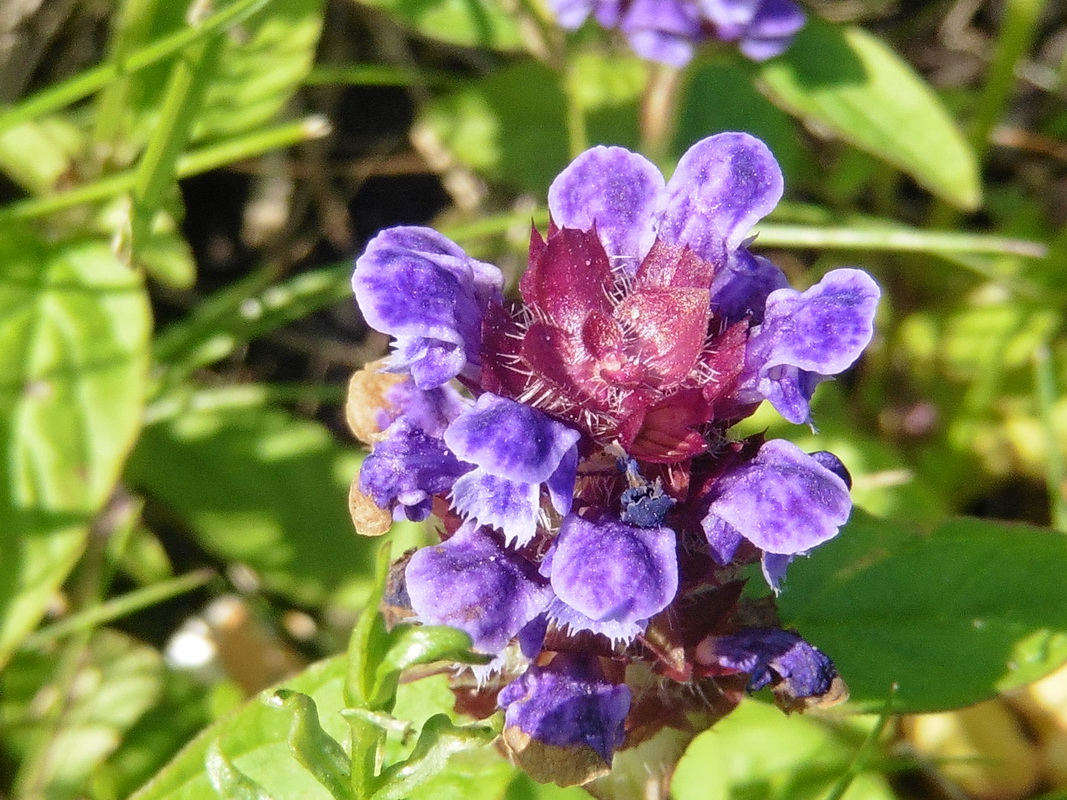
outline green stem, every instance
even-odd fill
[[[1026,55],[1033,41],[1045,0],[1007,0],[993,58],[970,126],[969,137],[979,162],[983,159],[989,145],[990,134],[1003,113],[1015,81],[1016,64]]]
[[[842,800],[856,777],[866,769],[871,761],[871,756],[892,716],[892,708],[893,700],[899,687],[894,683],[887,698],[882,711],[876,723],[851,761],[845,772],[825,800]]]
[[[822,249],[846,249],[907,252],[950,253],[978,253],[1012,255],[1038,259],[1047,257],[1048,248],[1039,242],[976,234],[915,230],[895,228],[875,229],[850,228],[759,223],[756,227],[758,245],[808,247]]]
[[[238,137],[182,155],[177,161],[176,175],[179,179],[199,174],[274,150],[291,146],[310,139],[320,138],[328,133],[329,127],[321,117],[314,116],[297,123],[289,123],[270,129]],[[110,199],[133,189],[137,181],[137,170],[128,170],[71,190],[45,197],[21,200],[0,209],[0,218],[33,219],[84,204]]]
[[[166,192],[172,188],[177,174],[177,160],[186,144],[224,44],[224,39],[219,33],[194,44],[180,55],[171,71],[158,119],[137,168],[132,194],[133,203],[131,243],[135,250],[149,235],[153,219],[163,203]]]
[[[417,72],[411,69],[389,65],[357,64],[359,65],[322,65],[314,67],[303,82],[307,85],[398,86],[441,85],[446,86],[459,83],[454,75],[435,71]]]
[[[32,649],[39,648],[59,638],[88,631],[100,626],[193,590],[205,585],[216,573],[210,569],[200,569],[170,580],[137,590],[76,613],[58,622],[43,627],[25,640],[23,647]]]
[[[234,4],[208,17],[199,25],[162,38],[132,53],[121,63],[109,62],[88,70],[26,99],[0,115],[0,132],[32,119],[55,112],[102,89],[118,77],[136,72],[171,56],[198,41],[238,23],[267,4],[271,0],[238,0]]]
[[[1058,445],[1059,439],[1054,422],[1054,411],[1057,395],[1052,364],[1047,346],[1041,346],[1035,353],[1034,362],[1035,398],[1044,433],[1046,453],[1046,483],[1049,496],[1050,515],[1052,526],[1062,532],[1067,533],[1067,466],[1064,453]]]

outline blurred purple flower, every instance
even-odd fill
[[[682,68],[692,59],[696,47],[707,41],[737,42],[740,52],[752,60],[763,61],[778,55],[787,49],[794,36],[804,25],[805,15],[792,0],[550,0],[561,28],[577,29],[591,15],[601,27],[620,30],[627,38],[634,51],[643,58]]]
[[[773,628],[751,628],[736,634],[714,637],[701,644],[698,650],[698,657],[708,663],[714,663],[723,668],[750,674],[748,689],[753,692],[772,684],[791,699],[816,697],[829,693],[837,672],[830,659],[816,648],[806,642],[796,632]]]

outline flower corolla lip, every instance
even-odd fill
[[[363,461],[360,472],[359,489],[382,509],[396,509],[403,517],[413,521],[421,521],[430,514],[432,496],[449,490],[459,476],[472,469],[472,465],[460,462],[440,438],[430,435],[411,419],[401,416],[384,432],[384,436]]]
[[[477,467],[455,482],[452,496],[454,508],[467,518],[502,530],[509,541],[524,545],[535,535],[540,506],[540,486],[544,484],[557,511],[563,515],[570,510],[576,476],[579,433],[536,409],[490,393],[483,393],[473,406],[461,413],[444,432],[444,441],[457,457]]]
[[[815,386],[821,381],[846,369],[856,361],[873,337],[875,316],[881,290],[867,273],[856,269],[837,269],[828,273],[820,282],[803,292],[788,288],[779,288],[767,295],[762,322],[749,337],[743,374],[739,381],[738,395],[742,403],[768,399],[779,413],[793,423],[807,423],[810,419],[810,402]]]
[[[721,564],[729,561],[743,537],[767,553],[790,556],[806,552],[811,548],[834,537],[847,520],[851,510],[848,488],[842,477],[788,441],[772,440],[763,444],[754,458],[730,470],[717,480],[702,524],[716,558]]]
[[[468,523],[439,545],[422,548],[413,554],[405,569],[406,588],[413,609],[422,622],[459,628],[469,634],[477,651],[490,654],[499,653],[525,626],[539,615],[551,599],[552,594],[547,582],[538,574],[535,566],[508,548],[490,531]]]
[[[638,527],[610,517],[592,520],[569,514],[563,521],[554,549],[541,570],[549,575],[557,599],[548,609],[549,617],[558,623],[576,630],[584,629],[604,634],[613,639],[629,641],[643,630],[649,619],[669,605],[678,591],[676,533],[667,527]]]
[[[634,51],[643,58],[681,68],[691,61],[696,45],[715,39],[726,42],[737,42],[740,51],[753,61],[763,61],[783,53],[805,22],[805,13],[791,0],[632,0],[626,4],[618,0],[550,0],[560,26],[570,30],[576,29],[592,14],[603,28],[617,28],[625,35]]]
[[[536,780],[564,785],[578,785],[606,773],[610,767],[614,751],[623,744],[625,719],[631,704],[631,692],[625,684],[615,684],[606,679],[595,657],[582,654],[561,653],[545,666],[533,666],[499,693],[498,705],[505,710],[503,741],[511,756]]]
[[[749,628],[735,634],[711,637],[697,645],[696,657],[700,662],[750,674],[748,691],[756,691],[769,685],[775,685],[777,690],[793,699],[819,696],[830,692],[837,671],[829,657],[803,639],[796,632],[774,628]]]
[[[556,177],[549,189],[548,204],[554,223],[562,228],[595,229],[613,266],[633,274],[658,237],[667,244],[686,246],[718,269],[726,264],[727,254],[743,245],[754,224],[773,209],[783,194],[783,176],[776,160],[764,143],[747,133],[731,132],[712,135],[692,145],[680,160],[670,180],[665,182],[657,167],[642,156],[620,147],[597,146],[582,153]]]
[[[357,301],[369,326],[396,338],[393,368],[410,372],[419,389],[432,389],[478,365],[482,321],[487,305],[501,302],[503,277],[496,267],[471,258],[456,244],[432,229],[412,226],[401,226],[384,230],[372,239],[357,260],[352,282]]]

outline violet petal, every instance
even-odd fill
[[[697,142],[683,155],[665,190],[666,203],[659,230],[659,236],[669,243],[687,245],[703,258],[720,267],[725,264],[729,252],[741,246],[754,224],[774,208],[783,193],[782,173],[773,155],[763,142],[745,133],[720,133]]]
[[[460,628],[471,636],[476,650],[485,653],[497,653],[545,608],[552,592],[531,563],[508,549],[487,531],[468,524],[441,544],[420,549],[414,553],[405,569],[405,581],[412,607],[423,622]]]
[[[718,524],[712,518],[717,518],[736,530],[745,538],[764,551],[786,555],[801,553],[835,536],[849,516],[851,506],[847,487],[840,477],[786,440],[772,440],[765,443],[754,458],[722,476],[713,487],[714,496],[703,524],[706,531]]]
[[[654,213],[664,187],[664,180],[658,168],[646,159],[623,148],[598,146],[583,152],[554,179],[548,193],[548,204],[553,221],[560,227],[589,231],[595,228],[613,266],[624,263],[631,274],[651,247],[655,236]]]
[[[569,450],[577,444],[581,434],[536,409],[486,392],[480,396],[474,406],[464,411],[445,431],[444,440],[457,457],[482,467],[487,473],[522,483],[539,484],[547,481],[560,466]]]
[[[458,478],[452,489],[452,505],[464,518],[482,525],[501,529],[508,544],[522,547],[536,535],[540,495],[539,485],[518,482],[492,475],[482,469],[478,468]]]
[[[575,654],[559,654],[546,667],[530,666],[526,673],[505,687],[499,694],[498,703],[505,711],[505,728],[516,728],[532,739],[549,746],[563,748],[591,748],[607,763],[611,762],[614,751],[621,745],[624,737],[623,725],[631,703],[631,695],[627,685],[608,682],[593,657]]]
[[[723,667],[749,673],[748,690],[755,691],[771,684],[784,683],[787,693],[793,697],[813,697],[827,693],[837,672],[829,658],[794,632],[771,628],[753,628],[732,635],[716,637],[712,643],[713,658]]]
[[[573,609],[597,623],[609,622],[642,627],[644,622],[663,609],[673,600],[678,588],[678,575],[675,533],[669,527],[642,528],[611,519],[593,521],[569,514],[562,523],[551,563],[551,583],[558,598]]]
[[[471,469],[471,465],[460,462],[445,446],[443,440],[428,434],[409,419],[401,417],[385,431],[385,438],[375,444],[371,453],[364,459],[360,472],[360,490],[382,508],[409,507],[403,515],[418,522],[429,514],[429,497],[450,490],[458,477]]]

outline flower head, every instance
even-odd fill
[[[736,42],[741,52],[752,60],[763,61],[782,53],[805,22],[804,14],[792,0],[550,0],[559,24],[566,29],[576,29],[591,15],[602,27],[620,30],[625,35],[634,51],[643,58],[681,68],[690,61],[697,46],[708,41]]]
[[[415,619],[465,629],[478,651],[497,657],[479,676],[493,692],[492,672],[508,684],[500,693],[508,750],[533,776],[562,782],[582,782],[606,769],[630,725],[642,731],[683,722],[680,710],[696,696],[734,696],[720,686],[694,691],[690,682],[723,681],[748,672],[750,690],[769,684],[790,700],[833,695],[825,684],[836,675],[828,658],[792,632],[744,624],[757,616],[740,592],[750,564],[759,564],[772,590],[779,591],[791,560],[835,536],[850,514],[848,472],[829,452],[808,454],[786,441],[731,437],[730,428],[766,399],[789,420],[808,423],[814,386],[855,362],[870,339],[879,289],[864,272],[836,269],[803,293],[790,288],[778,267],[749,251],[751,227],[772,209],[782,194],[782,174],[767,147],[747,134],[727,133],[694,144],[667,182],[649,161],[622,148],[596,147],[578,157],[549,188],[549,229],[532,232],[528,265],[513,299],[502,298],[500,274],[427,228],[400,228],[380,233],[357,260],[354,286],[369,323],[398,340],[389,369],[412,377],[362,396],[383,406],[358,485],[366,502],[410,520],[436,513],[443,523],[442,543],[415,552],[403,572]],[[631,710],[627,678],[645,670],[671,680],[653,702]]]

